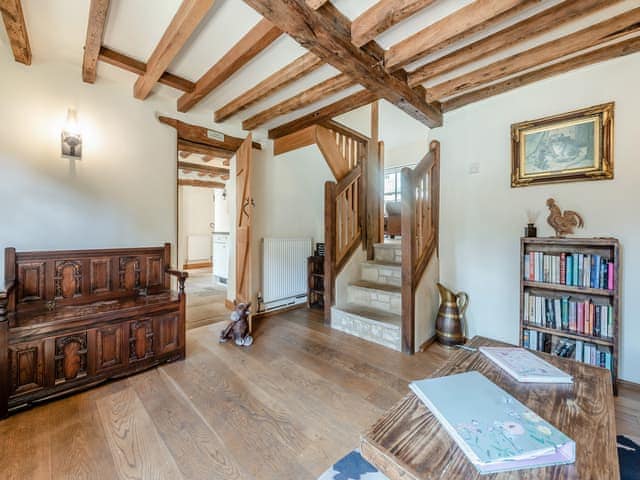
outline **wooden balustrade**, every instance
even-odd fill
[[[361,165],[364,158],[366,158],[366,150],[368,146],[369,138],[352,129],[334,121],[328,121],[323,124],[335,137],[338,148],[345,160],[349,171],[353,170],[356,166]]]
[[[330,309],[334,302],[335,284],[336,277],[364,238],[363,228],[365,220],[365,193],[363,172],[368,149],[368,139],[360,134],[334,122],[328,122],[323,125],[335,139],[340,154],[343,167],[342,171],[349,172],[336,182],[326,182],[325,187],[325,322],[330,323]]]
[[[439,185],[440,149],[439,142],[433,141],[430,145],[430,150],[414,169],[404,168],[401,173],[402,191],[401,238],[402,252],[402,333],[403,339],[402,348],[405,353],[415,353],[415,294],[417,286],[438,244],[439,206]]]

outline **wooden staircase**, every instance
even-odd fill
[[[431,259],[437,250],[439,214],[439,142],[432,142],[428,153],[413,169],[405,168],[402,172],[402,232],[401,241],[375,244],[373,258],[360,264],[360,279],[348,284],[346,300],[332,307],[333,302],[325,302],[325,308],[331,308],[327,316],[333,328],[396,350],[411,354],[415,352],[416,310],[416,296],[419,284]],[[331,230],[334,226],[329,217],[326,223]],[[327,195],[327,201],[337,198]]]
[[[396,350],[411,354],[415,352],[416,291],[429,262],[437,250],[439,197],[439,142],[432,142],[428,153],[414,169],[406,168],[402,171],[403,186],[402,197],[402,242],[375,243],[381,236],[379,225],[381,218],[379,211],[382,192],[375,184],[381,174],[377,158],[371,154],[380,146],[369,138],[336,122],[331,121],[309,127],[276,140],[273,151],[276,155],[312,144],[317,145],[336,179],[325,184],[325,262],[324,267],[325,289],[324,295],[325,323],[337,329]],[[367,252],[368,259],[360,264],[360,278],[348,284],[346,296],[336,305],[336,279],[359,248]]]

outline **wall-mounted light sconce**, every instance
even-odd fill
[[[69,108],[67,113],[67,117],[65,125],[61,135],[61,151],[63,156],[78,159],[82,158],[82,137],[79,126],[75,109]]]

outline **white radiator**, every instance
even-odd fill
[[[312,253],[312,240],[308,238],[263,238],[263,300],[265,304],[304,297],[307,291],[307,259]]]
[[[211,235],[188,235],[187,242],[187,262],[190,263],[201,262],[210,260],[212,248],[211,245]]]

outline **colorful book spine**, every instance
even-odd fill
[[[560,283],[562,284],[566,284],[566,254],[561,252],[560,257]]]
[[[529,255],[529,280],[531,281],[535,280],[535,252],[531,252]]]
[[[577,310],[577,331],[580,333],[584,333],[584,304],[582,303],[578,303]]]
[[[582,284],[584,273],[584,254],[578,254],[576,255],[577,259],[577,262],[575,262],[575,266],[574,270],[575,278],[577,279],[576,284],[576,286],[581,286]]]
[[[607,281],[607,286],[608,290],[614,290],[615,286],[614,283],[614,266],[612,262],[609,262],[607,266],[607,274],[608,272]]]
[[[561,326],[562,330],[569,330],[569,301],[568,297],[563,297],[561,301]]]

